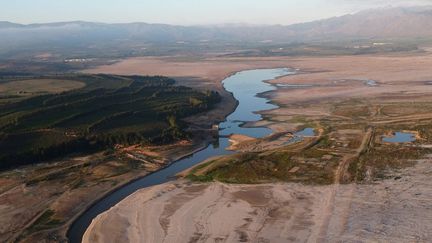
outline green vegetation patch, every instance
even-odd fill
[[[354,175],[353,180],[359,182],[367,180],[382,179],[387,178],[389,170],[401,169],[412,165],[416,160],[420,159],[425,155],[432,152],[432,150],[400,145],[374,145],[376,146],[364,152],[355,160],[350,163],[348,170],[351,175]]]
[[[39,216],[36,220],[30,227],[27,231],[27,233],[30,233],[46,229],[49,229],[53,227],[61,225],[63,223],[61,220],[57,219],[54,217],[55,213],[53,210],[49,209],[48,209],[40,216]]]
[[[394,125],[390,127],[388,126],[376,129],[370,143],[364,151],[355,159],[351,162],[348,168],[348,171],[352,177],[352,180],[358,182],[368,181],[387,178],[391,174],[389,171],[401,169],[414,165],[415,161],[425,157],[425,155],[432,153],[432,149],[420,146],[422,141],[417,141],[411,144],[409,143],[382,143],[382,135],[388,130],[392,131],[405,130],[407,127],[403,125]],[[423,135],[426,141],[429,134],[430,136],[431,130],[429,125],[420,125],[409,128],[419,131],[422,137]]]
[[[287,182],[298,182],[306,184],[319,184],[323,185],[332,183],[334,179],[334,171],[337,166],[337,156],[329,160],[321,160],[322,156],[326,155],[326,152],[318,150],[315,148],[311,148],[306,151],[299,153],[292,152],[282,149],[271,152],[257,153],[244,153],[213,160],[195,167],[189,174],[187,178],[193,181],[207,182],[210,181],[219,181],[229,183],[263,183],[280,181]]]

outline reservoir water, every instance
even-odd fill
[[[227,136],[234,133],[257,138],[263,137],[272,133],[271,129],[264,127],[247,127],[241,126],[248,122],[254,122],[262,119],[261,115],[257,114],[256,111],[268,110],[277,108],[277,106],[270,104],[268,99],[258,96],[258,94],[269,91],[274,90],[275,87],[263,81],[271,80],[281,76],[293,74],[292,70],[285,68],[278,69],[259,69],[239,72],[223,80],[224,87],[227,91],[231,92],[238,102],[238,105],[234,112],[227,117],[225,121],[219,124],[220,129],[219,133],[221,136],[218,142],[218,146],[210,145],[208,147],[189,156],[179,160],[164,168],[121,187],[103,198],[90,207],[73,222],[67,233],[68,240],[73,243],[77,242],[81,242],[83,235],[93,219],[139,189],[167,182],[173,179],[176,174],[197,164],[204,160],[214,156],[231,154],[232,152],[225,149],[230,145]]]

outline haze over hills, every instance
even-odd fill
[[[31,49],[38,48],[43,49],[49,46],[53,48],[81,48],[96,44],[100,46],[119,46],[120,44],[155,43],[161,44],[183,42],[207,42],[232,43],[241,42],[258,43],[262,42],[283,43],[310,41],[367,38],[426,38],[432,36],[432,7],[401,7],[397,8],[385,8],[369,10],[328,19],[286,26],[278,25],[261,26],[241,25],[193,26],[180,26],[161,24],[133,23],[119,24],[111,24],[87,22],[80,21],[24,25],[7,22],[0,22],[0,54],[6,54],[16,50]]]
[[[361,37],[378,38],[400,37],[405,38],[426,37],[432,34],[432,7],[412,7],[410,8],[386,8],[369,10],[356,13],[308,23],[292,25],[286,28],[291,30],[297,35],[307,38],[331,38],[331,36],[357,38]]]

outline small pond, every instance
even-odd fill
[[[295,136],[306,137],[311,136],[315,136],[315,132],[313,128],[306,128],[302,130],[297,132],[294,134]]]
[[[373,87],[378,85],[378,83],[374,80],[366,80],[365,83],[367,86]]]
[[[383,136],[383,139],[381,139],[385,142],[392,143],[403,143],[414,142],[416,139],[415,135],[412,133],[400,132],[396,132],[391,136]]]
[[[304,137],[308,137],[315,136],[315,132],[314,128],[305,128],[305,129],[298,131],[293,134],[293,137],[283,144],[286,145],[287,145],[303,141]]]

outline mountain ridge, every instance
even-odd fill
[[[427,38],[432,37],[432,6],[424,7],[406,7],[373,9],[331,18],[290,25],[244,25],[238,24],[202,26],[187,26],[163,24],[154,24],[141,22],[109,24],[105,23],[82,21],[77,21],[31,24],[23,25],[0,20],[0,52],[7,53],[15,50],[19,51],[25,47],[31,48],[52,46],[58,48],[68,47],[79,48],[91,46],[98,46],[102,43],[110,48],[117,47],[118,43],[134,45],[149,44],[182,43],[188,42],[235,43],[239,44],[248,43],[292,43],[314,41],[331,41],[365,39],[383,39],[400,38],[404,39]]]

